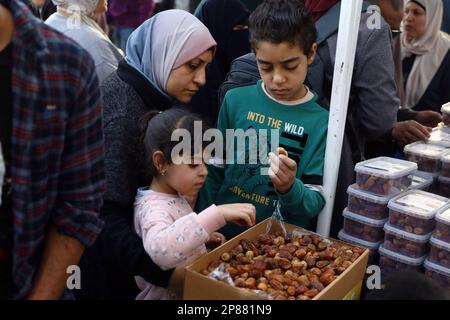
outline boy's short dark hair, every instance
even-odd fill
[[[257,47],[258,42],[263,41],[267,41],[276,44],[284,42],[288,42],[294,45],[298,44],[303,50],[305,55],[309,54],[313,44],[316,40],[317,36],[317,32],[314,22],[310,13],[301,0],[266,0],[262,2],[250,16],[249,20],[250,42],[253,49]]]

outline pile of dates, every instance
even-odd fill
[[[439,172],[441,168],[441,165],[440,158],[433,159],[416,154],[406,153],[405,156],[406,160],[417,163],[419,172],[420,171],[435,173],[433,172]]]
[[[414,217],[391,209],[389,216],[389,223],[394,226],[407,232],[413,233],[417,235],[425,235],[433,231],[435,227],[436,223],[435,224],[435,219],[429,219],[427,220]]]
[[[389,210],[386,204],[381,204],[373,203],[364,199],[359,198],[355,196],[349,195],[348,198],[348,210],[355,213],[377,220],[381,220],[387,218]]]
[[[208,275],[224,262],[226,270],[231,277],[236,287],[262,291],[271,299],[282,300],[307,300],[312,299],[328,286],[354,262],[360,257],[365,249],[331,243],[314,234],[309,235],[295,236],[289,239],[280,234],[271,235],[265,234],[259,236],[255,242],[243,238],[238,245],[230,251],[222,254],[220,260],[211,263],[207,269],[202,271],[203,275]]]
[[[390,233],[386,233],[385,240],[383,246],[387,249],[397,253],[402,254],[409,257],[415,258],[419,258],[423,256],[428,252],[429,246],[428,242],[422,243],[417,242],[409,240],[404,238],[398,237]]]
[[[435,236],[437,239],[450,243],[450,225],[439,222],[438,221],[437,226]]]
[[[357,173],[356,181],[359,188],[365,191],[373,193],[380,195],[388,195],[398,193],[398,192],[407,190],[411,184],[413,178],[409,176],[405,176],[394,179],[388,179],[362,173]]]
[[[430,258],[429,258],[431,262],[438,264],[442,266],[450,269],[450,252],[447,250],[438,248],[438,247],[432,245],[431,247]]]
[[[344,229],[346,233],[359,239],[371,242],[378,242],[383,239],[384,235],[383,227],[377,227],[366,224],[346,218],[344,220]]]

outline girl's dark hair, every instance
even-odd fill
[[[202,121],[202,137],[204,132],[208,129],[208,125],[200,117],[182,109],[174,108],[163,112],[157,111],[150,112],[143,116],[141,120],[141,125],[143,148],[144,154],[143,159],[148,181],[153,177],[158,175],[159,173],[153,162],[152,156],[154,152],[159,150],[163,153],[165,162],[171,164],[171,155],[173,148],[181,141],[171,141],[172,133],[177,129],[184,129],[189,132],[191,139],[191,154],[194,155],[194,121]],[[202,148],[205,146],[202,138]]]
[[[250,42],[253,49],[257,48],[258,41],[267,41],[276,44],[284,42],[288,42],[294,45],[299,45],[305,55],[309,55],[313,44],[316,40],[317,36],[317,31],[312,16],[302,0],[266,0],[262,2],[250,16],[249,20]]]

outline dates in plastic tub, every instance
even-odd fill
[[[424,263],[425,271],[425,275],[430,279],[440,286],[447,289],[450,289],[450,269],[448,268],[443,267],[432,262],[427,259]]]
[[[397,272],[395,271],[404,270],[418,271],[420,272],[423,270],[422,265],[426,257],[425,256],[418,258],[411,258],[391,251],[385,248],[381,245],[379,249],[380,258],[379,265],[383,272],[388,273]]]
[[[410,190],[391,199],[388,204],[390,210],[389,215],[389,222],[392,226],[417,235],[425,235],[433,231],[436,224],[434,218],[437,212],[450,202],[450,199],[419,190]]]
[[[440,240],[450,243],[450,206],[446,206],[446,207],[440,210],[436,215],[436,220],[437,224],[436,228],[435,237]]]
[[[348,210],[354,213],[365,216],[369,218],[378,220],[387,218],[389,211],[387,205],[392,196],[381,196],[376,194],[372,194],[365,191],[359,189],[357,183],[348,187],[347,191],[348,195]]]
[[[430,240],[431,249],[430,254],[429,260],[432,262],[440,265],[447,268],[450,268],[450,244],[444,241],[440,240],[433,236]]]
[[[379,157],[359,163],[355,166],[356,177],[356,181],[359,188],[365,191],[381,195],[395,195],[410,188],[412,178],[409,176],[417,171],[417,164],[408,161],[385,157]]]
[[[366,241],[373,242],[377,242],[383,240],[384,234],[383,227],[387,219],[377,220],[356,214],[351,212],[346,208],[343,213],[344,219],[344,231],[350,235]]]
[[[427,235],[418,235],[411,233],[390,226],[388,222],[384,227],[385,235],[385,240],[383,244],[384,248],[403,255],[414,258],[418,258],[423,256],[427,254],[429,250],[429,240],[431,236],[431,233]]]
[[[447,151],[446,147],[431,144],[423,142],[416,142],[405,146],[404,151],[406,159],[415,163],[417,163],[419,171],[430,172],[432,173],[439,172],[441,168],[441,163],[440,159],[442,155]]]

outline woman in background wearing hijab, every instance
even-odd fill
[[[405,5],[405,14],[403,22],[402,46],[403,54],[403,69],[405,85],[405,105],[416,110],[429,110],[440,111],[442,105],[450,101],[450,40],[449,35],[440,31],[443,15],[443,6],[441,0],[408,0]]]
[[[207,0],[200,11],[197,16],[209,30],[214,38],[217,42],[217,50],[214,58],[211,64],[208,68],[206,76],[206,83],[193,98],[189,104],[183,106],[188,110],[201,116],[203,120],[208,121],[211,125],[216,123],[219,108],[217,92],[220,86],[223,82],[230,68],[231,62],[236,58],[250,52],[248,25],[248,18],[250,13],[239,0]]]
[[[107,0],[52,0],[57,7],[57,12],[53,14],[46,20],[46,24],[54,28],[80,44],[92,57],[95,63],[97,75],[100,83],[110,74],[117,69],[118,63],[123,57],[122,52],[113,44],[105,33],[94,19],[95,14],[99,14],[104,13],[107,9]]]
[[[93,277],[90,283],[82,284],[82,288],[89,291],[94,286],[101,286],[103,291],[95,294],[104,298],[113,299],[121,298],[134,299],[139,292],[133,277],[138,275],[153,285],[166,288],[173,270],[163,271],[152,261],[144,249],[142,240],[133,230],[133,206],[137,188],[150,183],[145,179],[148,169],[141,157],[143,155],[140,125],[145,114],[153,110],[165,110],[170,108],[176,103],[188,103],[201,86],[205,84],[205,66],[212,61],[216,43],[207,28],[194,16],[184,10],[166,10],[147,20],[130,35],[126,49],[126,58],[119,63],[118,69],[105,80],[102,85],[104,108],[104,125],[106,153],[105,162],[107,188],[104,198],[104,205],[100,214],[105,223],[104,228],[93,248],[83,258],[81,269]],[[88,293],[78,292],[85,298],[96,298]],[[99,279],[99,275],[103,275],[109,279]],[[104,268],[96,271],[89,268]]]

